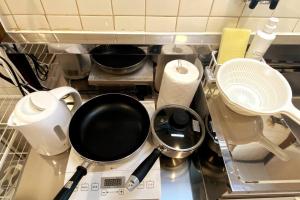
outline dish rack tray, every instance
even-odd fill
[[[8,127],[7,123],[8,119],[14,108],[17,102],[21,97],[17,96],[10,95],[8,96],[0,96],[0,199],[13,199],[19,181],[26,161],[27,156],[31,148],[29,144],[20,132],[12,128]]]

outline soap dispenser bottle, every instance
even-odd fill
[[[248,58],[252,58],[257,60],[261,60],[268,49],[276,37],[275,29],[276,31],[278,20],[279,22],[278,18],[272,17],[271,17],[265,25],[263,29],[264,30],[258,30],[252,41],[248,50],[245,57]]]

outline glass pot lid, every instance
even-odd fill
[[[160,108],[154,115],[152,119],[151,126],[152,130],[159,140],[167,146],[172,148],[176,150],[189,150],[197,148],[201,144],[203,140],[204,134],[204,126],[202,121],[200,117],[191,109],[186,107],[175,105],[169,105]]]

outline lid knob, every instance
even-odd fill
[[[186,111],[182,110],[177,110],[173,112],[171,117],[170,120],[170,124],[176,128],[180,128],[179,129],[183,128],[187,126],[190,120],[190,116],[189,115]]]

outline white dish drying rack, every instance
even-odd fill
[[[211,54],[211,59],[208,66],[205,66],[204,70],[204,74],[205,78],[204,77],[202,85],[203,84],[205,92],[208,98],[219,93],[218,92],[216,84],[216,76],[218,71],[222,64],[218,63],[217,61],[217,57],[218,51],[212,51]],[[262,58],[261,62],[266,63],[266,61]]]
[[[14,194],[15,192],[22,173],[22,170],[24,167],[26,159],[31,147],[21,133],[14,129],[7,126],[7,121],[17,102],[21,97],[17,96],[10,95],[8,96],[0,96],[0,199],[13,199]]]

